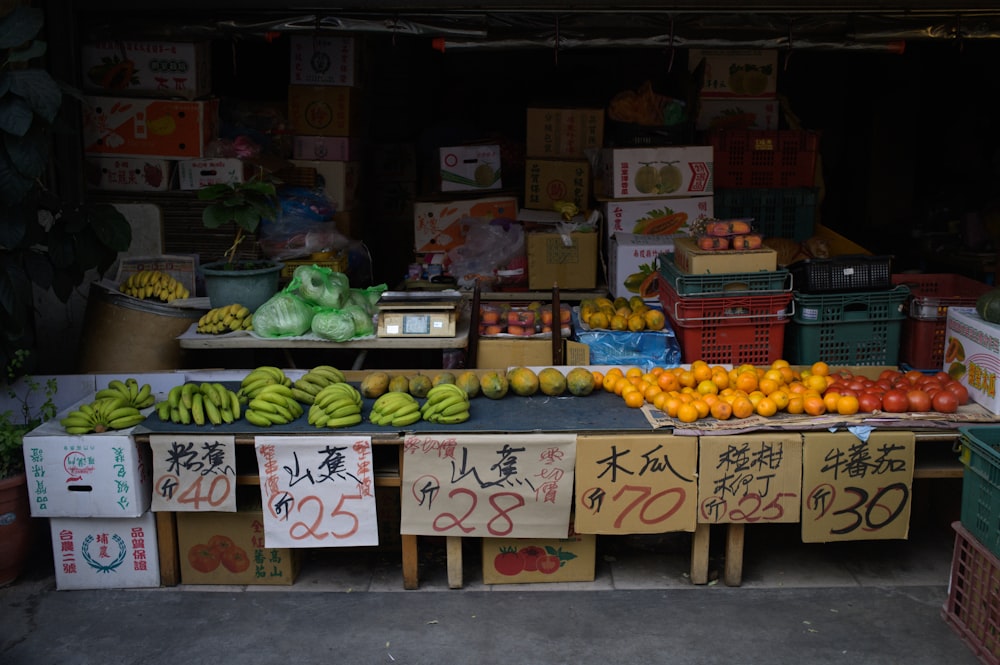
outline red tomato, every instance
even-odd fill
[[[835,391],[842,396],[846,396],[859,397],[859,391],[858,391],[842,385]]]
[[[847,387],[851,390],[855,391],[856,393],[860,393],[866,389],[871,382],[865,382],[861,380],[855,379],[847,383]]]
[[[891,381],[881,379],[875,382],[874,386],[881,390],[883,392],[890,390],[892,387]]]
[[[950,374],[942,370],[937,372],[933,376],[937,379],[939,383],[943,385],[949,381],[952,380]]]
[[[906,412],[909,407],[909,400],[905,391],[897,389],[890,389],[883,394],[882,398],[883,410],[892,413],[899,413]]]
[[[944,385],[944,388],[954,393],[958,399],[959,405],[964,405],[969,403],[969,396],[968,389],[958,381],[952,380]]]
[[[862,392],[858,397],[859,407],[859,411],[866,413],[870,413],[882,409],[882,400],[879,394],[872,392]]]
[[[911,385],[915,384],[921,379],[925,376],[920,370],[912,369],[905,372],[903,376]]]
[[[225,567],[232,573],[241,573],[246,571],[250,565],[250,561],[248,555],[242,548],[234,546],[224,551],[221,557],[221,564]]]
[[[534,572],[538,570],[538,560],[547,554],[542,548],[535,546],[525,546],[517,553],[523,563],[523,571]]]
[[[954,413],[958,408],[958,398],[956,394],[949,390],[940,390],[932,397],[932,405],[934,410],[943,413]]]
[[[926,392],[920,389],[912,389],[906,393],[908,401],[908,411],[915,412],[923,412],[931,410],[931,399]]]
[[[558,556],[552,554],[548,554],[539,558],[537,567],[538,571],[544,574],[553,574],[559,570],[561,563]]]
[[[187,555],[189,563],[194,570],[203,573],[211,572],[217,568],[220,562],[220,556],[206,544],[200,543],[191,547]]]
[[[897,370],[887,369],[882,371],[879,375],[879,380],[884,380],[890,383],[897,378],[903,374]]]
[[[500,554],[497,554],[494,560],[494,567],[497,572],[503,575],[511,576],[516,575],[523,571],[524,565],[522,558],[517,553],[515,548],[501,548]]]

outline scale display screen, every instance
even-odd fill
[[[402,333],[408,335],[426,335],[430,333],[431,329],[431,316],[428,314],[419,315],[415,314],[408,314],[403,317]]]

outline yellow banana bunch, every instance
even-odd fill
[[[126,404],[141,410],[155,404],[155,396],[152,392],[150,384],[144,384],[140,386],[135,378],[129,377],[124,381],[114,379],[110,381],[106,387],[98,391],[95,395],[95,399],[118,398],[124,398]]]
[[[190,295],[189,291],[181,283],[165,272],[153,270],[143,270],[129,276],[125,281],[121,283],[119,288],[121,292],[131,296],[143,299],[157,299],[163,302],[170,302],[176,299],[187,299]]]
[[[369,420],[375,425],[389,425],[395,427],[400,427],[410,425],[421,419],[420,405],[415,397],[405,392],[387,392],[375,400],[369,415]]]
[[[342,371],[329,365],[320,365],[313,368],[293,383],[292,388],[292,394],[301,403],[310,405],[314,403],[316,395],[324,388],[334,383],[345,383],[345,377]]]
[[[427,394],[427,398],[421,408],[421,417],[426,421],[444,424],[456,424],[466,421],[470,416],[470,402],[468,394],[464,389],[453,383],[440,383],[431,388]]]
[[[206,334],[221,334],[243,330],[252,330],[252,314],[248,308],[238,303],[228,305],[211,309],[200,317],[197,326],[197,333]]]
[[[60,423],[68,434],[78,435],[92,433],[98,433],[114,430],[126,429],[135,426],[145,420],[145,416],[134,406],[128,404],[124,396],[95,399],[92,403],[81,405],[61,419]]]
[[[290,423],[302,415],[304,411],[302,405],[291,395],[291,388],[287,385],[274,383],[264,386],[250,399],[244,414],[247,421],[256,426],[265,427]]]
[[[242,406],[235,392],[218,382],[186,382],[175,386],[168,392],[167,399],[156,403],[155,408],[161,421],[187,425],[193,424],[199,426],[228,424],[240,419],[242,412]]]
[[[291,388],[292,382],[279,367],[272,366],[259,366],[248,373],[242,380],[237,394],[241,402],[245,404],[256,396],[259,391],[268,385],[281,385]]]
[[[313,402],[309,409],[307,419],[310,424],[318,427],[339,428],[359,424],[362,420],[362,398],[360,392],[348,383],[344,382],[335,382],[325,387],[316,394]]]

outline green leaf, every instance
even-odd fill
[[[47,50],[47,44],[43,41],[36,40],[29,43],[25,48],[13,50],[9,51],[9,61],[23,63],[43,57]]]
[[[89,214],[91,225],[97,238],[105,247],[113,250],[117,253],[127,251],[131,244],[132,236],[132,229],[127,219],[113,205],[101,205],[92,207]]]
[[[8,14],[0,19],[0,49],[14,49],[35,38],[41,30],[44,20],[44,14],[41,9],[18,6]]]
[[[27,69],[7,72],[10,80],[10,92],[19,96],[27,101],[35,113],[51,124],[55,120],[62,102],[62,91],[56,82],[45,70],[39,69]]]
[[[23,201],[32,189],[35,183],[34,179],[25,176],[18,171],[11,162],[8,154],[0,149],[0,207],[16,206]]]
[[[51,137],[48,125],[40,121],[35,121],[25,134],[18,136],[5,136],[4,146],[11,162],[20,174],[28,178],[39,178],[45,173],[49,157]]]
[[[30,129],[35,115],[27,101],[14,95],[5,95],[0,100],[0,130],[14,136],[25,136]],[[5,144],[7,139],[5,136]]]
[[[218,228],[228,223],[231,219],[229,212],[223,205],[212,205],[207,207],[203,210],[202,221],[204,226],[209,229],[213,229]]]

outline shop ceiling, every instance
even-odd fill
[[[900,51],[907,42],[930,40],[991,40],[1000,38],[1000,7],[996,1],[970,0],[957,3],[934,0],[911,0],[904,2],[798,0],[794,2],[735,0],[656,2],[649,0],[574,0],[570,2],[514,0],[495,0],[478,4],[448,0],[357,0],[353,2],[228,0],[145,0],[76,0],[73,5],[82,21],[81,28],[89,38],[269,38],[282,33],[323,34],[381,34],[400,39],[426,38],[442,50],[537,48],[760,48]]]

